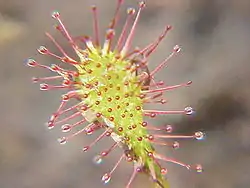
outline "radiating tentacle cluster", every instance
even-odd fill
[[[162,97],[164,92],[182,87],[189,86],[192,82],[185,83],[172,86],[166,86],[163,81],[156,81],[154,77],[158,72],[164,68],[172,57],[180,52],[180,47],[176,45],[170,55],[158,65],[155,69],[150,72],[147,66],[149,62],[148,58],[156,49],[167,33],[171,30],[172,26],[166,26],[162,34],[154,41],[142,49],[137,48],[133,49],[131,48],[136,29],[142,10],[145,6],[145,2],[140,2],[138,11],[132,8],[127,9],[127,18],[121,33],[116,44],[113,44],[115,33],[115,26],[119,18],[119,13],[123,0],[118,0],[117,6],[114,17],[111,21],[106,33],[103,46],[101,46],[98,22],[98,12],[96,6],[92,6],[94,35],[92,40],[90,37],[71,37],[62,21],[59,12],[53,12],[52,17],[56,20],[58,24],[55,28],[64,36],[79,58],[78,60],[71,58],[50,34],[46,33],[47,37],[51,40],[61,53],[61,55],[55,54],[44,46],[38,47],[38,53],[54,57],[62,62],[73,66],[72,70],[65,69],[59,65],[53,64],[50,66],[43,65],[32,59],[27,59],[27,65],[31,67],[37,67],[46,69],[57,74],[56,76],[37,78],[33,78],[33,82],[40,82],[40,89],[45,91],[55,89],[66,89],[67,91],[62,97],[60,105],[50,118],[47,124],[48,128],[51,129],[59,125],[63,133],[70,132],[78,126],[77,131],[58,140],[61,144],[65,144],[69,140],[78,135],[86,134],[90,135],[97,130],[103,130],[101,134],[91,143],[81,149],[86,152],[98,142],[105,137],[111,137],[115,143],[94,158],[95,163],[100,163],[114,148],[118,147],[122,148],[123,153],[114,166],[110,171],[103,175],[102,180],[105,183],[109,182],[115,170],[124,159],[133,163],[134,170],[128,182],[126,187],[129,188],[133,180],[137,173],[142,172],[148,174],[159,187],[168,187],[168,184],[164,177],[167,172],[166,168],[161,166],[160,161],[168,162],[178,164],[189,169],[194,169],[198,172],[202,171],[201,165],[191,166],[167,157],[158,153],[154,148],[154,144],[158,145],[169,146],[175,149],[179,148],[179,143],[175,141],[171,143],[161,139],[174,139],[193,138],[199,140],[204,139],[204,135],[201,131],[188,136],[172,134],[172,126],[168,125],[161,127],[150,125],[145,121],[145,117],[149,117],[153,118],[159,115],[176,114],[184,114],[189,115],[193,114],[193,110],[190,106],[182,110],[171,110],[165,111],[144,109],[144,103],[166,104],[167,100]],[[74,98],[77,103],[72,106],[68,106],[68,101]],[[53,85],[46,83],[50,81],[60,81],[61,85]],[[85,46],[83,50],[78,42],[82,42]],[[81,119],[76,122],[68,124],[76,118]],[[164,131],[166,133],[156,133]]]

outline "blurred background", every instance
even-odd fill
[[[188,171],[180,166],[163,163],[168,169],[168,177],[172,188],[249,188],[250,182],[250,88],[250,52],[250,1],[237,0],[146,0],[147,6],[143,12],[136,33],[133,45],[144,46],[154,40],[163,30],[168,23],[174,27],[150,59],[150,66],[151,70],[169,54],[176,43],[182,47],[182,52],[169,61],[168,67],[160,72],[157,78],[165,81],[169,85],[181,83],[192,80],[193,86],[166,93],[166,98],[170,101],[164,105],[147,106],[147,109],[153,108],[164,109],[182,109],[187,106],[191,106],[196,109],[196,114],[192,116],[161,116],[153,120],[154,125],[173,124],[175,133],[191,134],[196,131],[205,131],[207,136],[204,141],[184,140],[180,142],[181,149],[175,151],[162,147],[158,148],[164,154],[190,164],[201,163],[204,168],[204,173],[198,174]],[[81,153],[81,148],[91,142],[97,136],[78,136],[64,146],[57,144],[57,138],[63,135],[58,128],[48,132],[44,124],[59,105],[62,92],[58,91],[45,92],[39,91],[39,85],[31,84],[31,77],[51,75],[48,71],[26,67],[23,62],[27,58],[32,57],[42,63],[47,64],[56,63],[54,59],[36,54],[36,49],[41,45],[45,45],[53,51],[58,52],[53,44],[45,36],[43,32],[47,31],[57,38],[66,50],[70,50],[69,44],[53,29],[54,21],[49,14],[54,10],[60,10],[65,24],[73,36],[84,35],[92,35],[92,21],[90,5],[98,5],[101,30],[103,34],[114,13],[116,0],[53,0],[47,1],[21,0],[0,0],[0,54],[1,58],[0,79],[1,88],[0,93],[1,117],[0,132],[0,188],[73,188],[94,187],[124,188],[128,181],[132,170],[131,166],[125,162],[119,167],[108,185],[102,185],[101,179],[102,175],[111,169],[121,154],[119,148],[111,153],[102,164],[96,165],[93,161],[93,157],[101,151],[109,147],[112,142],[108,138],[86,153]],[[126,17],[126,7],[136,7],[138,1],[132,0],[126,0],[123,7],[116,33],[120,32]],[[145,176],[138,176],[131,187],[152,187],[150,181]]]

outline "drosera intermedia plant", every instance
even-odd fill
[[[131,176],[128,181],[126,188],[130,187],[137,173],[145,173],[153,180],[155,187],[168,188],[169,185],[165,177],[167,169],[160,164],[163,161],[180,165],[190,170],[194,170],[198,172],[202,171],[201,165],[188,165],[166,156],[159,153],[155,150],[154,145],[161,145],[171,147],[175,149],[179,147],[179,142],[167,142],[161,139],[171,139],[193,138],[199,140],[204,138],[204,134],[200,131],[188,136],[171,134],[172,130],[172,126],[168,125],[161,127],[157,127],[150,124],[144,119],[149,118],[155,118],[160,115],[179,114],[192,115],[194,110],[190,107],[187,107],[182,110],[165,111],[144,109],[144,104],[148,103],[165,104],[166,100],[163,97],[164,92],[191,85],[191,81],[182,84],[170,86],[166,86],[163,81],[156,81],[155,78],[156,73],[163,69],[172,57],[180,52],[180,48],[177,44],[168,57],[151,71],[147,68],[149,56],[155,51],[159,44],[171,29],[171,26],[166,26],[162,34],[154,41],[144,48],[138,48],[132,49],[131,45],[134,37],[137,24],[142,10],[145,6],[145,2],[140,2],[138,11],[132,8],[127,9],[127,18],[121,33],[116,44],[114,44],[115,26],[118,21],[119,13],[123,0],[117,0],[117,5],[114,17],[111,21],[106,33],[103,46],[100,42],[97,14],[97,9],[94,5],[92,8],[93,16],[93,28],[94,32],[93,39],[87,36],[81,37],[72,37],[62,22],[59,12],[56,11],[52,13],[52,17],[56,20],[58,24],[55,28],[64,36],[79,58],[77,60],[70,57],[52,36],[48,33],[45,33],[48,37],[55,45],[62,54],[57,56],[44,46],[38,48],[38,53],[54,57],[67,65],[72,65],[73,69],[69,70],[55,64],[48,66],[39,63],[33,59],[27,59],[27,65],[31,67],[38,67],[46,69],[58,75],[40,78],[33,78],[33,82],[41,82],[40,87],[42,91],[57,89],[66,89],[66,93],[62,97],[59,108],[52,115],[47,124],[48,128],[51,129],[60,125],[63,132],[70,132],[77,127],[83,127],[74,133],[59,139],[60,144],[64,144],[77,135],[92,134],[98,130],[102,130],[102,132],[93,142],[82,148],[85,153],[104,137],[110,137],[115,141],[112,146],[95,157],[95,161],[99,163],[103,158],[107,157],[114,148],[119,147],[124,151],[112,169],[102,176],[102,181],[107,184],[111,179],[112,175],[123,159],[133,164],[134,169]],[[61,81],[61,85],[52,85],[44,82],[57,80]],[[75,98],[76,104],[72,106],[68,106],[68,101]],[[68,122],[75,118],[81,118],[81,120],[70,124]],[[84,48],[79,46],[84,44]]]

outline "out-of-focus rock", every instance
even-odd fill
[[[4,43],[12,42],[18,38],[23,36],[24,35],[27,28],[26,28],[24,24],[19,22],[8,19],[6,19],[2,16],[0,14],[0,46],[2,46],[6,44]]]

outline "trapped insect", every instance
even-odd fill
[[[48,66],[41,64],[33,59],[27,59],[27,65],[31,67],[36,67],[46,69],[55,74],[55,76],[38,78],[33,78],[33,82],[40,82],[40,89],[43,91],[57,89],[65,89],[65,93],[62,97],[60,106],[51,116],[47,124],[49,129],[60,126],[64,133],[72,132],[77,127],[82,127],[81,129],[57,140],[63,145],[77,135],[92,134],[101,129],[102,133],[92,142],[81,148],[85,153],[105,137],[110,137],[115,143],[107,149],[101,152],[93,159],[99,164],[115,147],[120,147],[123,152],[113,168],[111,168],[102,177],[103,183],[108,183],[111,179],[112,175],[120,163],[125,160],[131,163],[134,167],[132,174],[127,183],[126,188],[131,186],[136,174],[141,173],[147,174],[153,181],[156,187],[160,187],[167,188],[169,185],[165,177],[167,172],[161,161],[180,165],[190,170],[194,170],[198,172],[202,172],[202,165],[189,165],[166,156],[159,153],[155,150],[154,145],[160,145],[176,149],[180,147],[178,142],[166,141],[162,139],[184,139],[188,138],[200,140],[204,138],[204,133],[199,131],[189,135],[178,135],[172,134],[173,126],[167,125],[160,127],[152,125],[147,122],[147,118],[156,118],[160,115],[179,114],[190,115],[194,112],[191,107],[187,107],[181,110],[168,110],[164,111],[158,110],[144,109],[144,104],[148,103],[163,104],[167,102],[163,97],[164,92],[191,85],[192,81],[172,86],[166,86],[164,81],[157,81],[155,75],[165,67],[172,57],[180,52],[180,48],[178,45],[174,46],[172,51],[169,56],[156,66],[152,71],[148,67],[150,54],[153,54],[160,43],[172,27],[168,25],[159,37],[144,48],[132,48],[132,43],[141,12],[145,7],[145,2],[140,2],[137,12],[134,8],[127,8],[127,19],[115,45],[114,45],[115,27],[118,21],[120,9],[124,0],[117,0],[117,5],[115,14],[106,32],[104,44],[100,42],[97,7],[92,6],[93,20],[93,34],[92,38],[87,36],[81,37],[72,37],[69,33],[62,21],[60,14],[56,11],[52,13],[52,17],[56,20],[58,24],[56,28],[67,40],[69,44],[80,59],[74,59],[68,55],[55,39],[48,33],[46,33],[47,37],[51,40],[61,53],[61,55],[55,54],[44,46],[37,48],[40,54],[51,56],[66,64],[71,65],[73,69],[67,69],[55,64]],[[62,85],[53,85],[46,83],[52,81],[60,81]],[[72,106],[68,106],[68,101],[75,98],[76,104]],[[70,125],[68,122],[77,117],[82,119]],[[80,47],[83,43],[84,47]]]

